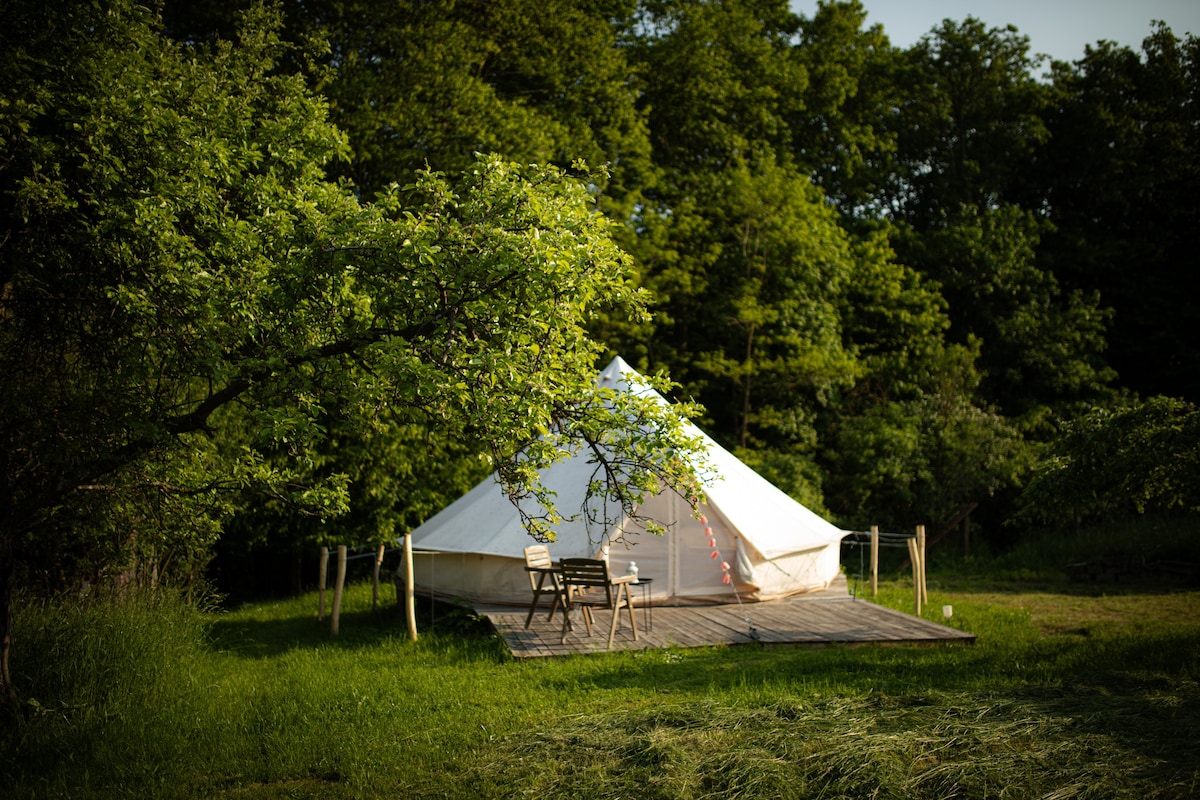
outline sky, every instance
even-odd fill
[[[1128,46],[1140,52],[1142,40],[1151,32],[1151,20],[1164,20],[1180,39],[1187,33],[1200,35],[1200,0],[861,0],[868,14],[866,25],[881,24],[893,45],[906,49],[946,18],[960,21],[969,15],[980,19],[990,28],[1011,24],[1030,39],[1031,53],[1045,53],[1062,61],[1076,61],[1084,55],[1084,46],[1104,39]],[[816,0],[790,0],[792,11],[811,18],[817,6]]]

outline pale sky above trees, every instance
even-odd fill
[[[1073,61],[1083,56],[1085,46],[1104,39],[1139,50],[1143,37],[1149,35],[1152,20],[1164,20],[1177,36],[1200,32],[1200,3],[1191,0],[1008,0],[862,0],[868,14],[868,24],[881,23],[893,45],[907,48],[947,17],[958,21],[972,15],[992,27],[1013,24],[1030,39],[1032,53],[1044,53],[1063,61]],[[817,6],[817,0],[790,0],[793,11],[811,17]]]

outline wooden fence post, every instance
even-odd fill
[[[914,605],[914,615],[919,616],[921,612],[921,598],[919,576],[919,554],[915,538],[908,538],[906,541],[909,553],[911,565],[913,581]]]
[[[379,579],[381,567],[384,558],[385,546],[381,543],[378,548],[374,564],[373,573],[373,581],[372,612],[376,611],[379,598]]]
[[[405,535],[403,552],[404,556],[405,578],[405,606],[408,629],[411,641],[418,641],[415,610],[414,568],[411,535]]]
[[[920,579],[921,604],[924,605],[928,604],[928,600],[926,576],[926,556],[927,554],[925,525],[918,525],[916,529],[920,568],[919,567]]]
[[[337,549],[337,569],[331,617],[331,634],[336,637],[339,632],[339,625],[340,609],[346,573],[347,549],[345,545],[339,545]]]
[[[327,584],[327,575],[329,556],[329,551],[328,547],[322,547],[320,555],[318,584],[319,594],[318,623],[323,622],[325,617],[325,595]]]
[[[870,532],[870,584],[871,592],[873,597],[877,596],[878,586],[878,567],[879,545],[879,530],[878,525],[872,525]]]

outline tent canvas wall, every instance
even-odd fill
[[[702,508],[716,546],[710,545],[706,525],[692,517],[688,503],[670,490],[648,499],[638,513],[668,526],[663,536],[649,534],[626,521],[606,531],[590,530],[582,520],[564,522],[556,528],[557,540],[548,546],[552,557],[608,557],[613,574],[625,574],[630,561],[636,561],[641,577],[653,579],[650,597],[659,604],[731,602],[736,591],[742,601],[765,600],[826,588],[839,574],[842,531],[785,494],[698,430],[691,431],[707,440],[709,461],[717,476],[706,488],[706,502]],[[415,578],[417,590],[479,602],[526,604],[532,595],[524,567],[523,549],[534,542],[522,525],[519,514],[492,475],[412,532]],[[582,455],[556,463],[542,473],[543,484],[557,493],[558,508],[566,515],[582,506],[594,466]],[[651,391],[638,382],[639,375],[618,356],[600,375],[598,383],[626,390]],[[731,584],[725,584],[722,561],[730,563]]]

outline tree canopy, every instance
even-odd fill
[[[677,410],[598,390],[593,371],[600,349],[585,328],[597,308],[642,315],[644,295],[631,281],[630,258],[615,244],[586,182],[553,167],[513,165],[496,157],[480,158],[453,180],[424,171],[408,187],[391,186],[369,204],[326,174],[327,165],[346,154],[345,141],[301,76],[276,68],[285,49],[272,14],[260,7],[242,17],[236,40],[180,45],[163,36],[152,16],[131,3],[118,2],[51,17],[31,3],[9,5],[2,21],[15,75],[0,97],[3,299],[0,309],[0,367],[5,375],[1,424],[0,532],[5,612],[15,579],[62,569],[62,554],[83,548],[81,517],[99,525],[93,495],[115,505],[152,494],[207,500],[220,517],[223,498],[252,486],[315,514],[331,516],[347,509],[346,472],[310,468],[331,427],[366,435],[392,422],[432,427],[490,457],[513,497],[537,493],[550,517],[528,519],[532,533],[545,536],[555,506],[536,484],[536,469],[585,441],[629,467],[633,478],[604,490],[634,513],[639,495],[663,481],[694,498],[700,489],[676,454],[695,445],[681,430]],[[151,523],[121,531],[126,559]]]

